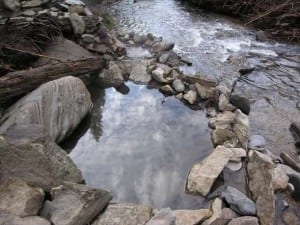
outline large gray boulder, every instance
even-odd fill
[[[46,132],[49,139],[57,143],[61,142],[66,137],[74,130],[84,117],[90,110],[92,106],[91,98],[89,93],[83,82],[78,78],[69,76],[57,80],[51,81],[42,85],[31,93],[21,99],[8,109],[8,111],[1,119],[2,124],[0,128],[0,134],[16,133],[13,131],[18,129],[18,132],[27,133],[27,127],[37,126],[41,126],[45,133]]]
[[[49,221],[48,221],[43,218],[36,216],[20,217],[0,210],[0,224],[3,225],[51,225]]]
[[[51,192],[52,201],[46,201],[41,211],[41,216],[49,220],[54,225],[82,225],[89,224],[107,205],[112,198],[111,194],[107,190],[89,188],[85,185],[70,183],[71,182],[66,182],[62,185],[52,189]]]
[[[44,198],[44,192],[42,189],[30,187],[24,181],[16,179],[9,179],[0,185],[0,210],[6,211],[12,214],[23,217],[28,216],[34,216],[38,214],[38,212],[42,205]]]
[[[8,140],[0,136],[0,157],[1,161],[0,168],[0,183],[9,178],[19,178],[25,181],[32,186],[40,187],[48,191],[53,187],[60,184],[64,181],[80,182],[83,180],[81,173],[68,156],[67,153],[54,143],[53,142],[45,141],[42,143],[34,143],[22,140],[20,141],[13,140],[13,141]]]
[[[134,204],[122,203],[124,204],[110,204],[105,210],[95,221],[92,225],[120,225],[118,224],[127,225],[144,225],[151,218],[152,214],[152,208],[151,208],[147,206]]]

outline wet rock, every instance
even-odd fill
[[[221,212],[221,216],[211,223],[211,225],[227,225],[229,221],[231,221],[233,219],[238,217],[238,215],[233,211],[229,208],[223,208]]]
[[[4,7],[12,11],[17,11],[20,7],[20,1],[18,0],[3,0],[2,2]]]
[[[248,145],[248,149],[263,148],[265,147],[266,143],[266,141],[264,137],[260,135],[253,135],[249,138]]]
[[[230,99],[230,103],[238,108],[244,113],[248,115],[250,112],[250,103],[248,99],[249,98],[244,97],[234,94],[232,95],[231,95]]]
[[[267,41],[267,38],[264,31],[260,30],[261,31],[257,31],[256,34],[256,40],[259,41],[263,42]]]
[[[245,216],[243,217],[236,218],[232,220],[227,224],[230,225],[259,225],[258,219],[255,217],[247,216]],[[271,225],[270,223],[269,225]]]
[[[248,216],[256,215],[256,207],[255,203],[251,200],[244,194],[235,188],[230,186],[229,186],[222,192],[221,196],[229,205],[231,209],[232,209],[236,212],[241,215]]]
[[[42,205],[44,198],[44,193],[42,189],[30,187],[24,181],[17,179],[9,179],[0,185],[0,210],[3,210],[15,215],[23,217],[28,216],[34,216],[38,214],[38,212]]]
[[[211,136],[212,141],[214,146],[223,145],[226,147],[237,147],[239,142],[236,134],[233,132],[227,129],[219,128],[217,127],[216,129],[212,131]]]
[[[212,212],[208,209],[201,209],[197,210],[175,210],[176,224],[177,225],[184,225],[199,224],[210,217],[212,214]]]
[[[49,139],[58,143],[60,142],[72,132],[90,110],[92,106],[90,95],[83,82],[78,78],[69,76],[57,80],[51,81],[42,85],[21,99],[8,109],[8,111],[2,118],[4,122],[0,128],[0,134],[7,134],[8,132],[13,134],[13,130],[17,129],[20,133],[20,127],[24,128],[23,133],[27,132],[26,127],[34,125],[40,125],[43,130],[47,133]]]
[[[165,59],[165,62],[163,62],[171,67],[178,67],[183,64],[182,63],[181,58],[173,51],[169,51],[171,52],[167,53],[167,56],[165,56],[161,59],[164,61]],[[161,58],[163,55],[160,57]]]
[[[287,187],[289,181],[289,177],[287,175],[284,171],[284,170],[279,167],[275,167],[274,171],[274,175],[273,184],[274,191],[281,190],[285,190]]]
[[[0,183],[9,178],[20,178],[32,186],[39,187],[49,191],[53,187],[59,185],[64,181],[80,182],[83,180],[81,173],[68,156],[67,153],[54,143],[47,141],[43,143],[30,143],[23,141],[19,143],[15,140],[11,142],[0,136],[0,156],[1,160],[0,169]]]
[[[181,80],[179,79],[175,79],[172,84],[172,86],[176,92],[183,92],[185,90],[185,86]]]
[[[118,64],[112,61],[109,63],[108,69],[104,69],[99,75],[98,78],[98,82],[100,86],[109,87],[113,86],[114,87],[120,86],[124,81],[124,78],[122,74],[122,71],[118,65]]]
[[[73,29],[74,34],[76,35],[80,35],[84,33],[85,29],[85,25],[84,21],[81,16],[80,16],[76,13],[72,13],[69,18]]]
[[[212,153],[201,162],[198,163],[193,166],[188,175],[186,183],[186,191],[190,193],[197,194],[201,194],[199,195],[205,196],[209,193],[211,188],[213,184],[224,168],[229,161],[232,155],[231,151],[222,146],[218,146]]]
[[[174,48],[175,44],[170,42],[164,41],[160,41],[162,42],[157,42],[153,44],[151,51],[154,53],[156,53],[164,51],[168,51]]]
[[[274,169],[275,167],[270,157],[256,151],[251,151],[249,154],[249,161],[247,167],[249,179],[249,188],[251,192],[253,199],[256,203],[257,210],[257,214],[259,218],[262,225],[269,225],[274,223],[275,211],[275,198],[273,185],[274,173]]]
[[[91,34],[83,34],[81,37],[82,41],[85,43],[94,43],[95,41],[95,36]]]
[[[209,87],[204,85],[198,84],[200,83],[195,83],[195,86],[198,93],[201,99],[205,100],[208,99],[213,98],[215,94],[215,88]]]
[[[170,96],[175,94],[175,93],[171,86],[169,85],[163,85],[165,86],[161,86],[159,89],[160,92],[167,95],[171,95]]]
[[[228,98],[225,94],[221,93],[219,97],[218,108],[220,111],[225,111],[229,103],[229,99]]]
[[[209,123],[210,124],[208,124],[211,129],[221,128],[225,129],[230,128],[233,123],[234,123],[235,119],[235,113],[234,113],[230,111],[225,111],[225,112],[217,114],[215,117],[210,118]]]
[[[192,90],[189,90],[188,92],[183,95],[183,99],[185,99],[188,103],[192,105],[193,104],[197,101],[197,95],[196,91]]]
[[[222,207],[223,203],[221,199],[219,198],[215,198],[212,203],[210,207],[212,212],[212,216],[208,219],[201,224],[203,225],[210,225],[220,218],[222,217]]]
[[[122,222],[122,225],[143,225],[151,218],[152,214],[152,208],[142,205],[133,204],[129,204],[123,203],[125,204],[110,204],[105,210],[92,224],[93,225],[118,225]]]
[[[93,220],[106,206],[112,198],[111,194],[108,191],[100,189],[93,189],[88,187],[84,185],[66,182],[62,185],[52,189],[51,192],[52,201],[46,201],[42,209],[40,215],[52,222],[55,225],[80,225],[87,224]]]
[[[283,220],[286,223],[284,224],[293,225],[298,225],[300,224],[300,220],[299,216],[296,215],[296,213],[289,209],[288,209],[284,211],[282,216]]]
[[[0,210],[0,224],[3,225],[51,225],[49,221],[48,221],[43,218],[37,216],[33,216],[21,217],[11,214],[8,213]]]
[[[153,216],[145,225],[175,225],[176,217],[175,218],[175,213],[169,208],[164,208],[166,209],[162,209]]]

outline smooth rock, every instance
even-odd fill
[[[42,205],[44,198],[44,192],[42,189],[30,187],[23,181],[19,179],[9,179],[0,185],[0,210],[3,210],[15,215],[23,217],[28,216],[34,216],[38,214],[38,212]]]
[[[274,190],[274,191],[281,190],[285,190],[287,187],[289,181],[289,177],[287,175],[284,170],[279,167],[276,166],[274,170],[273,186]]]
[[[175,79],[172,84],[172,86],[176,92],[183,92],[185,90],[185,86],[183,82],[179,79]]]
[[[227,186],[225,190],[222,192],[221,197],[229,204],[230,208],[239,214],[245,216],[251,216],[256,215],[256,207],[255,203],[244,194],[235,188],[230,186]]]
[[[230,111],[226,111],[222,113],[218,113],[215,117],[210,118],[209,123],[210,124],[208,124],[211,129],[221,128],[225,129],[230,128],[233,123],[234,123],[235,119],[235,113],[234,113]]]
[[[221,93],[219,97],[218,108],[219,110],[223,112],[224,111],[225,111],[229,103],[229,99],[228,98],[225,94]]]
[[[25,10],[22,14],[22,15],[31,17],[35,16],[36,12],[32,10]]]
[[[274,224],[275,210],[275,198],[273,185],[274,175],[274,170],[275,166],[273,163],[271,158],[263,154],[256,151],[252,151],[249,155],[249,159],[247,167],[248,174],[249,180],[249,188],[251,192],[253,200],[256,202],[257,214],[260,220],[261,225],[267,225]]]
[[[8,9],[12,11],[17,11],[19,9],[21,5],[19,0],[2,0],[3,6]]]
[[[126,225],[143,225],[151,218],[152,214],[152,208],[142,205],[121,203],[123,204],[109,204],[108,206],[103,213],[99,215],[99,217],[91,224],[94,225],[121,225],[119,224]]]
[[[198,93],[201,99],[204,100],[212,98],[215,96],[215,90],[216,92],[215,88],[202,85],[198,83],[195,83],[195,86]]]
[[[243,163],[241,162],[232,162],[230,161],[226,166],[226,168],[230,169],[232,171],[238,171],[243,167]]]
[[[53,187],[59,185],[64,181],[81,182],[83,179],[79,170],[68,156],[67,153],[54,143],[46,141],[43,143],[32,143],[30,140],[29,144],[25,142],[19,143],[14,140],[11,142],[0,136],[0,156],[1,160],[0,169],[0,183],[9,178],[20,178],[32,186],[40,187],[48,191]]]
[[[174,48],[175,44],[170,42],[164,41],[160,41],[162,42],[157,42],[153,44],[151,51],[155,53],[156,53],[164,51],[168,51]]]
[[[18,101],[8,109],[7,113],[1,118],[0,125],[3,120],[2,126],[0,128],[0,134],[5,134],[9,133],[14,134],[13,130],[18,130],[19,134],[21,132],[20,128],[23,128],[23,133],[26,133],[29,126],[40,125],[43,131],[47,133],[49,139],[58,143],[68,136],[77,126],[90,110],[92,106],[91,98],[89,93],[83,82],[79,78],[68,76],[44,84],[39,87]]]
[[[85,25],[84,21],[81,16],[80,16],[76,13],[71,13],[69,18],[73,29],[74,34],[76,35],[80,35],[84,33],[85,29]]]
[[[170,96],[175,94],[175,93],[171,86],[169,85],[163,85],[165,86],[161,86],[159,89],[160,92],[167,95],[171,95]]]
[[[53,223],[53,225],[82,225],[90,223],[107,205],[112,198],[111,194],[107,190],[89,188],[85,185],[72,183],[68,182],[64,182],[64,184],[52,189],[51,192],[52,201],[46,201],[46,203],[43,207],[41,211],[40,215],[47,219]]]
[[[176,217],[175,218],[175,213],[169,208],[164,208],[157,212],[145,225],[175,225]]]
[[[21,217],[11,214],[8,213],[0,210],[0,224],[3,225],[51,225],[49,221],[48,221],[43,218],[37,216],[33,216]]]
[[[198,163],[193,166],[188,175],[186,183],[186,190],[188,193],[199,194],[205,197],[210,191],[212,186],[226,165],[229,161],[233,153],[228,149],[222,146],[218,146],[214,151],[201,162]]]
[[[192,105],[193,104],[197,101],[197,95],[196,91],[192,90],[189,90],[188,92],[183,95],[183,99],[185,99],[188,103]]]
[[[222,209],[223,203],[221,199],[219,198],[215,198],[211,204],[210,208],[212,212],[212,216],[208,219],[201,224],[203,225],[210,225],[220,218],[222,217]]]
[[[263,148],[265,147],[266,143],[266,141],[264,137],[260,135],[254,135],[250,136],[248,143],[248,149]]]
[[[236,213],[229,208],[223,208],[221,212],[221,216],[211,223],[211,225],[227,225],[229,221],[230,221],[235,218],[239,217]]]
[[[258,219],[255,217],[249,216],[246,216],[242,217],[236,218],[232,220],[227,224],[230,225],[259,225]],[[274,224],[270,224],[268,225],[272,225]]]
[[[219,128],[217,127],[216,129],[212,131],[211,136],[212,141],[214,145],[214,146],[223,145],[226,147],[237,147],[239,142],[236,134],[233,132],[227,129]]]
[[[250,103],[248,99],[248,98],[237,95],[236,94],[232,94],[230,97],[230,103],[238,108],[244,113],[248,115],[250,112]]]
[[[184,225],[199,224],[210,217],[212,214],[211,210],[207,209],[201,209],[197,210],[175,210],[176,224],[177,225]]]
[[[81,38],[84,43],[94,43],[95,41],[95,36],[91,34],[82,34]]]
[[[118,65],[118,64],[112,61],[110,61],[108,67],[108,69],[104,69],[99,75],[98,78],[98,82],[100,86],[109,87],[113,86],[114,87],[120,86],[124,81],[124,78],[122,74],[122,71]]]

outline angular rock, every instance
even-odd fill
[[[236,122],[233,127],[233,131],[234,131],[238,139],[240,144],[243,148],[247,149],[247,147],[249,136],[249,120],[247,115],[243,114],[238,108],[235,112],[235,122]]]
[[[210,225],[227,225],[229,222],[230,221],[235,218],[239,217],[236,213],[229,208],[223,208],[221,212],[221,216],[212,222]]]
[[[215,95],[215,90],[216,92],[215,88],[207,86],[197,83],[195,83],[195,86],[198,93],[201,99],[205,100],[208,99],[213,98]]]
[[[143,205],[131,204],[127,204],[123,203],[125,204],[109,204],[108,206],[103,213],[99,215],[99,217],[91,224],[94,225],[118,225],[122,222],[122,225],[144,225],[151,218],[152,214],[152,208]]]
[[[221,199],[219,198],[215,198],[212,203],[210,208],[211,208],[212,213],[213,213],[211,217],[202,223],[202,225],[210,225],[217,220],[222,217],[222,209],[223,203]]]
[[[176,217],[175,218],[175,213],[169,208],[165,208],[163,209],[162,209],[153,216],[145,225],[175,225]]]
[[[160,41],[162,42],[157,42],[154,44],[153,45],[151,51],[154,53],[156,53],[164,51],[168,51],[174,48],[175,44],[170,42],[164,41]]]
[[[275,211],[275,198],[273,185],[274,173],[274,169],[275,167],[270,157],[256,151],[254,151],[249,154],[249,161],[247,167],[249,179],[249,188],[251,192],[253,199],[256,203],[257,210],[257,214],[259,218],[262,225],[269,225],[274,223]]]
[[[18,0],[2,0],[3,6],[8,9],[12,11],[17,11],[20,7],[20,1]]]
[[[300,164],[295,161],[290,155],[284,152],[281,152],[280,156],[285,164],[292,168],[293,169],[299,172],[300,172]]]
[[[216,116],[211,118],[209,121],[209,126],[211,129],[222,128],[226,129],[231,127],[235,120],[235,113],[234,113],[230,111],[225,111],[225,112],[217,114]]]
[[[28,216],[34,216],[38,214],[38,212],[42,205],[44,198],[44,192],[42,189],[30,187],[24,181],[17,179],[9,179],[0,185],[0,210],[6,211],[12,214],[23,217]]]
[[[253,135],[251,136],[250,137],[248,143],[248,148],[251,149],[260,148],[264,148],[266,144],[266,141],[264,137],[260,135]]]
[[[124,78],[122,74],[122,71],[116,62],[110,61],[108,67],[108,69],[105,69],[99,74],[97,83],[98,82],[100,86],[109,87],[113,86],[114,87],[120,86],[124,81]]]
[[[199,224],[203,221],[209,218],[212,214],[212,212],[208,209],[200,209],[198,210],[175,210],[176,224],[177,225],[184,225]]]
[[[81,16],[80,16],[76,13],[71,13],[69,18],[73,29],[74,34],[76,35],[80,35],[84,33],[85,29],[85,25],[84,21]]]
[[[233,132],[227,129],[219,128],[217,127],[213,132],[212,130],[211,137],[212,141],[214,145],[214,146],[223,145],[226,147],[237,147],[239,142],[237,135]]]
[[[54,143],[46,141],[43,143],[32,143],[31,141],[28,143],[18,143],[14,140],[12,143],[0,136],[0,156],[1,160],[0,169],[0,182],[2,182],[6,179],[10,178],[19,178],[25,181],[31,186],[40,187],[48,191],[53,187],[59,185],[64,181],[81,182],[83,179],[79,170],[67,155],[67,153]]]
[[[248,99],[248,98],[240,96],[236,94],[234,94],[230,96],[230,103],[238,108],[244,113],[248,115],[250,112],[250,103]]]
[[[255,217],[247,216],[245,216],[243,217],[236,218],[232,220],[227,224],[230,225],[259,225],[258,219]]]
[[[89,93],[83,82],[78,78],[68,76],[44,84],[21,99],[8,109],[8,112],[1,118],[3,122],[0,128],[0,134],[5,134],[9,133],[14,134],[14,130],[18,130],[19,133],[22,132],[21,128],[23,129],[23,133],[27,133],[27,128],[34,125],[39,125],[48,135],[49,139],[58,143],[60,142],[72,132],[90,110],[92,106],[91,98]]]
[[[287,188],[289,180],[289,178],[285,172],[284,170],[279,167],[276,166],[274,170],[273,186],[274,190],[274,191],[281,190],[285,190]]]
[[[196,91],[192,90],[189,90],[188,92],[183,95],[183,99],[185,99],[188,103],[192,105],[193,104],[197,101],[197,95]]]
[[[0,224],[3,225],[51,225],[49,221],[48,221],[43,218],[36,216],[31,216],[23,217],[23,218],[0,210]]]
[[[197,194],[201,194],[199,195],[206,196],[209,192],[213,184],[224,168],[229,161],[232,155],[231,151],[222,146],[218,146],[212,153],[201,162],[194,165],[190,171],[186,183],[186,191],[190,193]]]
[[[174,77],[170,74],[171,70],[171,68],[167,66],[160,64],[159,63],[156,69],[152,71],[152,78],[155,80],[160,83],[171,83],[174,79],[175,81],[175,77]]]
[[[160,92],[167,95],[171,95],[170,96],[175,94],[175,93],[171,86],[169,85],[163,85],[165,86],[161,86],[159,89]]]
[[[107,205],[112,198],[111,194],[106,190],[90,188],[84,185],[71,183],[69,182],[64,182],[64,184],[52,189],[51,192],[52,201],[46,201],[41,211],[41,216],[42,216],[50,221],[55,225],[82,225],[90,223]]]
[[[228,98],[225,94],[221,93],[219,97],[218,108],[220,111],[225,111],[229,103],[229,99]]]
[[[135,82],[143,84],[147,84],[151,79],[151,77],[147,72],[147,68],[145,64],[146,63],[140,62],[136,62],[138,63],[133,64],[130,73],[129,79]]]
[[[176,92],[183,92],[185,90],[185,86],[183,82],[179,79],[175,79],[172,84],[172,86]]]
[[[229,186],[222,192],[221,196],[229,205],[231,209],[232,209],[239,214],[245,216],[252,216],[256,215],[256,207],[255,203],[244,194],[235,188],[230,186]]]

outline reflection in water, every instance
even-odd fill
[[[80,140],[70,154],[71,157],[82,171],[87,184],[96,187],[107,188],[113,192],[114,200],[118,202],[132,202],[149,204],[155,207],[192,208],[198,208],[204,205],[200,197],[191,196],[184,193],[184,184],[186,175],[193,164],[207,156],[212,148],[210,141],[210,132],[207,126],[207,120],[204,112],[191,110],[173,97],[165,98],[156,90],[149,90],[144,86],[140,86],[129,83],[130,93],[124,96],[113,89],[105,89],[105,103],[102,97],[94,100],[94,109],[91,115],[91,126],[84,136]]]

